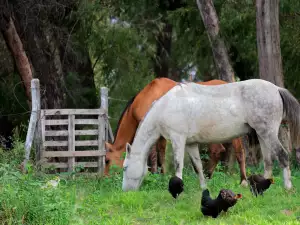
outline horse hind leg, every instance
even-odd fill
[[[198,148],[198,144],[194,144],[190,145],[186,145],[185,148],[189,155],[191,159],[193,164],[194,164],[194,168],[199,177],[200,185],[201,189],[206,189],[207,187],[205,179],[203,172],[203,168],[202,163],[199,152]]]
[[[273,163],[272,158],[272,146],[267,144],[269,143],[267,142],[268,138],[267,137],[263,138],[262,137],[258,135],[258,139],[260,146],[261,152],[263,157],[264,165],[264,177],[267,178],[271,178],[272,176]]]
[[[285,148],[282,145],[278,139],[277,147],[276,150],[278,159],[280,166],[283,170],[283,175],[285,188],[287,189],[291,189],[292,187],[291,179],[291,175],[289,159],[289,154]]]
[[[289,155],[280,142],[278,138],[278,136],[273,133],[271,134],[259,135],[259,140],[264,161],[265,170],[264,177],[267,178],[271,178],[272,174],[272,156],[278,159],[280,167],[284,169],[283,170],[284,185],[286,189],[291,189],[292,187],[291,179],[291,175],[289,163]]]

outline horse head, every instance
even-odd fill
[[[128,142],[126,145],[126,155],[123,166],[123,182],[122,187],[123,191],[138,190],[148,170],[145,156],[144,158],[140,151],[132,151],[132,147]]]
[[[122,155],[123,151],[120,150],[115,147],[114,145],[107,142],[105,142],[105,146],[107,150],[106,152],[105,161],[105,174],[108,175],[110,167],[113,165],[115,165],[121,168],[123,167],[123,162]]]

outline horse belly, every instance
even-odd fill
[[[241,109],[234,104],[227,104],[231,106],[226,108],[210,109],[208,113],[202,114],[202,117],[193,115],[194,121],[190,121],[190,129],[189,135],[187,141],[193,141],[203,143],[223,143],[231,140],[235,138],[243,135],[249,132],[250,128],[246,121]]]
[[[162,134],[166,139],[170,138],[171,133],[175,132],[177,134],[185,135],[187,143],[199,142],[200,143],[216,143],[230,140],[245,134],[249,132],[249,127],[247,124],[241,104],[236,99],[204,97],[200,96],[201,97],[181,98],[174,98],[164,102],[162,109],[159,113],[160,121],[160,130]]]
[[[187,138],[187,143],[191,143],[195,142],[202,143],[223,143],[246,134],[250,131],[250,127],[246,124],[233,124],[230,126],[222,126],[222,125],[209,128],[204,128],[200,130],[197,134],[192,135]]]

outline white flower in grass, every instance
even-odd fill
[[[58,185],[60,181],[60,179],[57,175],[54,179],[48,181],[46,184],[41,187],[42,189],[51,188],[56,188]]]

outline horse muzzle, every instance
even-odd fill
[[[134,191],[138,190],[141,184],[141,181],[133,179],[123,179],[122,188],[123,191],[125,192],[130,191]]]

